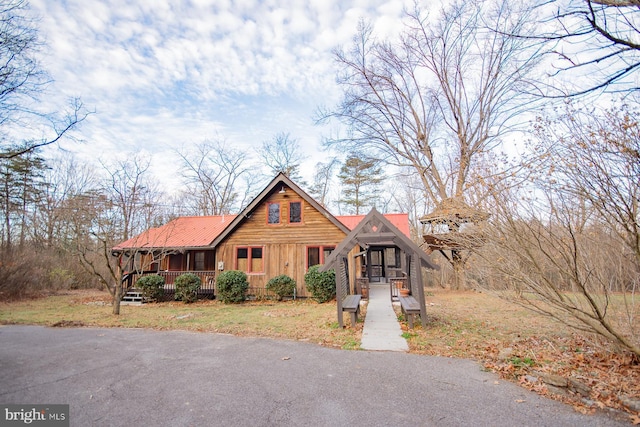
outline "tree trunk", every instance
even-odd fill
[[[463,290],[467,289],[466,282],[466,275],[464,265],[465,264],[459,250],[451,250],[452,258],[451,262],[453,267],[454,273],[454,277],[452,289],[456,290]]]
[[[123,292],[122,285],[123,273],[121,265],[122,259],[122,254],[118,258],[118,263],[116,269],[116,281],[114,290],[113,295],[113,309],[112,314],[116,315],[120,315],[120,308],[122,297],[123,297],[122,292]]]
[[[113,296],[113,309],[112,314],[117,315],[121,314],[120,313],[120,305],[122,297],[122,284],[120,283],[116,283]]]
[[[5,218],[4,216],[5,238],[5,247],[7,254],[11,254],[12,242],[11,217],[10,189],[9,187],[8,178],[4,183],[4,195],[3,193],[4,212]]]

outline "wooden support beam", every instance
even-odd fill
[[[392,241],[396,235],[395,233],[391,232],[375,232],[373,233],[361,233],[357,235],[357,240],[369,240],[378,241],[385,240]]]
[[[342,280],[340,274],[336,274],[336,292],[337,310],[338,322],[341,329],[344,327],[342,302],[344,297],[342,290]]]
[[[416,281],[418,296],[418,300],[420,307],[420,315],[422,326],[425,329],[427,325],[426,320],[426,305],[424,292],[424,288],[422,278],[420,256],[418,253],[414,253],[413,257],[414,259],[412,263],[413,265],[415,262],[416,272]]]

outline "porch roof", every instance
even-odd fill
[[[423,266],[436,270],[440,268],[431,261],[429,255],[409,238],[407,233],[406,235],[385,216],[373,208],[370,213],[363,217],[325,261],[325,264],[320,267],[320,271],[325,271],[336,266],[340,258],[345,256],[351,249],[357,245],[365,247],[378,245],[391,246],[396,246],[407,253],[415,253],[419,258]]]
[[[235,219],[236,215],[219,215],[215,216],[195,216],[179,217],[160,227],[150,229],[114,247],[113,251],[120,251],[130,249],[145,249],[190,248],[205,247],[209,246],[218,235]]]
[[[405,236],[410,237],[409,219],[407,213],[388,213],[383,215],[387,220],[401,231]],[[367,215],[348,215],[346,216],[336,216],[336,218],[351,230],[357,227],[360,223]]]

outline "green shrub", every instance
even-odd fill
[[[141,290],[143,296],[146,300],[153,301],[157,301],[163,298],[164,294],[164,286],[165,282],[164,278],[158,275],[149,275],[141,277],[136,283],[135,287]]]
[[[282,300],[286,296],[293,296],[296,288],[296,284],[295,280],[290,277],[286,275],[280,275],[270,279],[266,285],[267,290],[276,294],[278,301]]]
[[[197,298],[198,291],[201,286],[201,279],[196,275],[192,273],[186,273],[177,277],[174,282],[175,286],[175,300],[180,300],[186,303],[196,302]]]
[[[335,271],[332,269],[326,272],[319,272],[318,270],[320,266],[316,265],[309,268],[308,272],[305,274],[304,278],[307,289],[311,292],[313,298],[318,302],[323,303],[334,299],[336,295],[336,290]]]
[[[217,285],[217,293],[216,297],[225,303],[235,303],[242,302],[246,299],[246,295],[249,285],[246,274],[244,272],[235,270],[229,270],[223,272],[218,275],[216,283]]]

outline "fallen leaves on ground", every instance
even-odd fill
[[[626,413],[633,424],[640,422],[640,413],[629,408],[622,399],[628,398],[634,402],[640,402],[640,360],[633,354],[619,350],[603,339],[577,333],[552,320],[523,310],[494,297],[470,291],[437,291],[427,296],[428,324],[426,330],[417,325],[409,342],[411,352],[432,355],[475,359],[482,363],[485,368],[496,373],[501,377],[543,395],[570,404],[579,412],[590,413],[599,410],[615,411],[618,415]],[[552,386],[541,379],[562,379],[566,386]]]
[[[511,355],[505,359],[500,358],[500,349],[495,344],[486,346],[484,354],[477,355],[486,368],[498,373],[501,377],[517,382],[526,388],[572,405],[581,412],[590,412],[596,409],[611,408],[638,416],[623,404],[619,397],[624,395],[640,400],[640,361],[632,354],[607,349],[607,344],[595,339],[591,341],[580,335],[573,335],[569,337],[534,337],[524,338],[510,343]],[[556,387],[546,383],[543,379],[544,374],[556,375],[568,380],[568,387]],[[572,381],[576,384],[584,384],[582,391],[571,385]],[[521,363],[525,358],[530,363]]]

